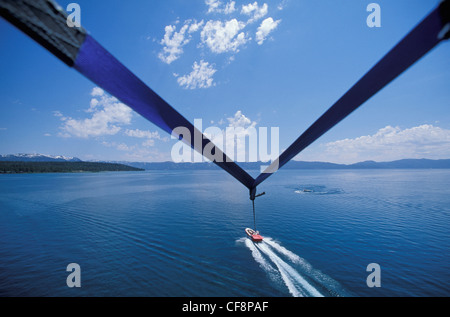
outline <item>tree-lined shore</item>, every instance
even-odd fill
[[[0,173],[3,174],[28,173],[66,173],[89,172],[123,171],[143,171],[143,169],[129,166],[123,164],[111,163],[85,162],[31,162],[9,161],[0,162]]]

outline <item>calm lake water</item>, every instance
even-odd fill
[[[281,170],[258,188],[268,194],[256,200],[257,226],[266,241],[256,245],[245,237],[244,229],[253,225],[251,203],[245,188],[221,170],[208,171],[161,171],[83,174],[0,175],[0,296],[306,296],[450,296],[450,170]],[[81,268],[81,288],[69,288],[66,284],[68,263],[78,263]],[[381,288],[369,288],[366,283],[369,263],[378,263],[381,268]]]

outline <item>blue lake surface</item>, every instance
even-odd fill
[[[256,201],[257,227],[265,238],[263,243],[255,244],[245,237],[244,228],[253,226],[253,216],[247,190],[221,170],[207,171],[160,171],[82,174],[38,174],[0,175],[0,296],[252,296],[450,296],[450,170],[281,170],[266,181],[259,189],[268,193]],[[68,263],[78,263],[81,268],[81,288],[69,288],[66,284]],[[381,288],[369,288],[365,282],[369,274],[366,270],[369,263],[378,263],[381,268]]]

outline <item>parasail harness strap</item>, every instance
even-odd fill
[[[212,149],[205,151],[205,147],[211,148],[212,142],[177,111],[158,95],[105,49],[81,27],[68,27],[67,22],[67,13],[57,4],[51,0],[0,0],[0,15],[32,38],[69,66],[74,68],[90,80],[166,132],[172,134],[209,159],[226,171],[250,190],[254,179],[216,146]],[[185,128],[190,135],[188,139],[186,135],[175,134],[174,130],[179,127]],[[198,144],[193,141],[196,135],[203,141]]]
[[[445,0],[435,9],[405,37],[348,91],[315,122],[262,173],[256,178],[253,188],[260,184],[272,174],[267,172],[279,169],[337,124],[377,93],[435,47],[438,43],[450,37],[450,0]]]
[[[256,187],[273,173],[284,165],[377,93],[442,41],[450,38],[450,0],[443,1],[384,57],[313,124],[258,177],[254,179],[214,145],[214,158],[209,151],[204,151],[212,142],[171,106],[115,58],[81,27],[68,27],[67,22],[67,13],[52,0],[0,0],[0,15],[32,38],[69,66],[74,68],[102,88],[166,132],[172,135],[176,127],[186,127],[191,136],[200,133],[203,141],[201,145],[196,145],[193,139],[180,134],[176,136],[226,171],[250,190],[250,198],[254,204],[255,198],[262,195],[256,195]],[[218,162],[215,157],[221,157],[222,161]]]

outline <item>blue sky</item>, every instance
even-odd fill
[[[315,1],[285,0],[248,1],[212,0],[115,1],[77,1],[81,8],[81,22],[94,38],[191,122],[198,118],[203,120],[203,127],[236,125],[262,127],[280,127],[280,151],[286,148],[440,2],[436,1],[411,0],[377,1],[381,8],[381,28],[368,28],[366,7],[373,1],[353,0],[331,0]],[[72,156],[88,160],[169,161],[171,149],[175,142],[164,132],[98,89],[94,84],[64,64],[4,20],[0,20],[0,84],[0,154],[31,153]],[[444,42],[295,159],[350,163],[366,160],[386,161],[404,158],[450,158],[450,44]],[[58,1],[64,9],[72,1]]]

